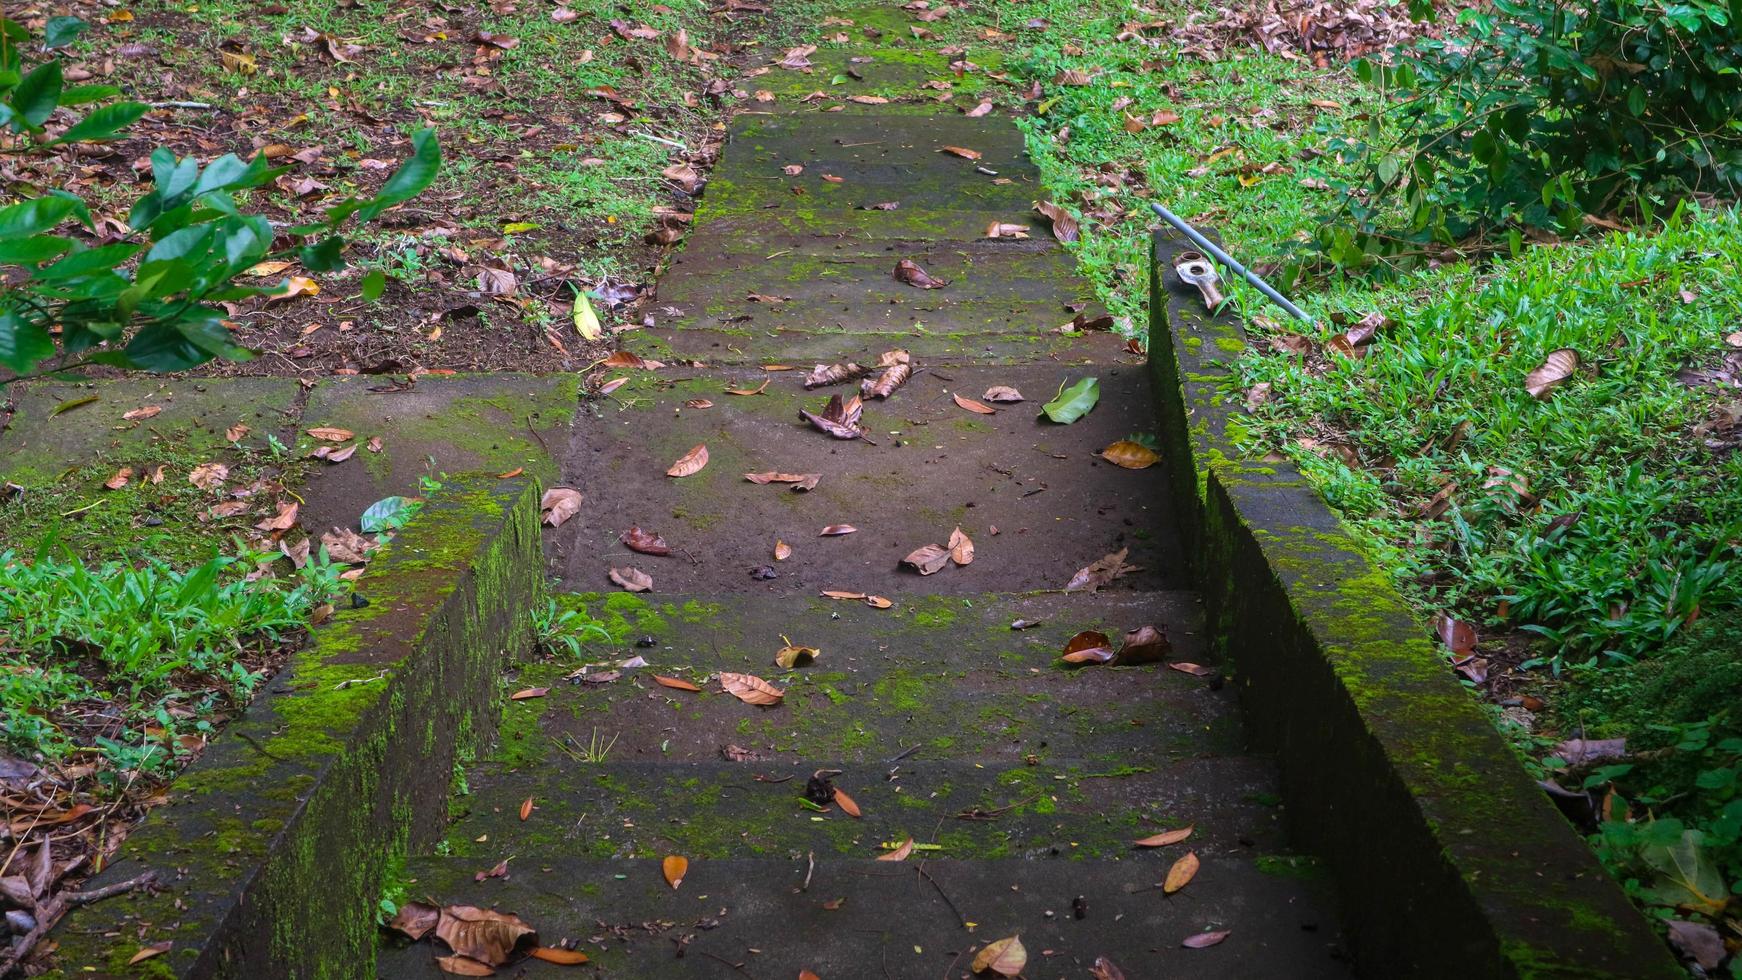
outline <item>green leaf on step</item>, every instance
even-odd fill
[[[359,522],[361,530],[365,533],[376,533],[404,526],[416,512],[420,501],[402,496],[390,496],[374,503],[362,514]]]
[[[602,335],[602,327],[586,293],[576,289],[573,316],[573,321],[579,335],[589,341],[598,341]]]
[[[1062,387],[1057,397],[1043,406],[1043,415],[1055,423],[1069,424],[1078,420],[1095,407],[1099,397],[1098,379],[1089,376],[1067,388]]]
[[[836,74],[831,80],[831,85],[839,85],[844,84],[851,80],[846,74]]]

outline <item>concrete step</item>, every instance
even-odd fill
[[[804,392],[800,371],[772,373],[764,393],[742,398],[723,391],[730,385],[761,384],[712,376],[685,377],[673,371],[629,372],[631,381],[591,407],[597,422],[581,425],[563,463],[562,478],[589,495],[581,514],[547,534],[547,551],[568,590],[608,589],[608,569],[633,564],[653,577],[657,592],[809,594],[825,589],[872,592],[895,598],[928,593],[1016,592],[1062,588],[1078,570],[1122,547],[1140,570],[1113,583],[1114,589],[1161,590],[1180,587],[1186,580],[1164,495],[1165,467],[1125,470],[1096,457],[1108,444],[1153,428],[1146,373],[1130,367],[1085,370],[1046,365],[929,369],[921,359],[917,376],[887,401],[867,403],[863,417],[869,440],[835,440],[799,419],[800,407],[819,412],[831,392],[857,391],[845,386]],[[971,565],[923,577],[900,566],[902,558],[927,543],[945,544],[957,525],[976,542],[979,558]],[[1099,406],[1074,424],[1061,426],[1037,417],[1041,403],[1089,373],[1100,377]],[[992,385],[1016,386],[1028,400],[982,416],[956,406],[953,392],[978,400]],[[770,471],[822,474],[817,488],[807,493],[745,481],[744,473]],[[618,539],[632,525],[663,535],[673,554],[653,557],[630,552]],[[711,461],[700,473],[676,480],[662,474],[697,444],[707,445]],[[858,532],[837,537],[818,536],[826,525],[851,524]],[[776,563],[771,552],[778,540],[792,545],[792,558]],[[752,579],[754,568],[773,565],[778,579]],[[686,408],[700,398],[711,408]]]
[[[664,324],[623,335],[623,348],[666,363],[695,362],[728,368],[778,363],[806,365],[846,361],[875,362],[880,353],[898,347],[935,366],[1023,364],[1045,361],[1061,364],[1123,364],[1135,367],[1139,360],[1128,353],[1123,340],[1106,332],[1074,337],[1054,332],[936,331],[926,323],[878,323],[879,330],[865,329],[864,322],[827,329],[788,330],[748,323],[732,324],[712,319],[675,327]]]
[[[1023,974],[1033,980],[1087,977],[1097,957],[1106,957],[1130,977],[1330,978],[1348,976],[1333,915],[1309,866],[1271,856],[1231,855],[1206,858],[1194,882],[1170,897],[1155,888],[1179,847],[1121,862],[913,860],[901,864],[853,859],[693,860],[679,888],[667,886],[658,860],[593,860],[560,853],[527,853],[511,861],[508,877],[476,882],[477,862],[458,858],[417,859],[408,867],[409,894],[443,903],[475,904],[518,914],[536,927],[544,944],[573,941],[602,976],[614,978],[791,978],[804,969],[830,980],[865,977],[929,978],[966,976],[975,951],[988,942],[1019,933],[1030,960]],[[405,980],[444,978],[433,961],[440,947],[429,942],[382,948],[377,976]],[[529,960],[512,968],[514,976],[572,978],[576,969]],[[1208,930],[1231,930],[1226,941],[1207,949],[1181,948],[1181,939]]]
[[[1062,667],[1058,656],[1070,637],[1087,628],[1115,635],[1146,623],[1165,629],[1173,646],[1169,661],[1208,663],[1194,594],[1129,592],[1115,595],[993,595],[909,598],[889,609],[819,597],[716,596],[644,599],[626,594],[564,596],[565,603],[612,632],[612,641],[588,646],[587,655],[615,680],[592,684],[581,679],[571,657],[521,665],[506,683],[510,689],[549,688],[545,697],[509,702],[491,760],[505,768],[530,768],[563,761],[566,750],[610,739],[612,761],[709,762],[732,744],[782,766],[817,757],[873,765],[905,751],[908,759],[969,761],[1009,765],[1070,758],[1113,770],[1137,758],[1172,760],[1237,753],[1243,743],[1232,693],[1208,678],[1156,666],[1080,669]],[[755,674],[786,691],[779,707],[752,707],[721,691],[715,676],[721,671]],[[786,639],[822,651],[809,665],[788,669],[773,662]],[[705,693],[677,691],[657,685],[654,674],[689,680]],[[618,670],[616,665],[639,655],[645,667]]]

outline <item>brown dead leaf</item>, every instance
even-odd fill
[[[128,485],[134,474],[134,468],[125,466],[120,468],[109,478],[104,482],[103,486],[111,490],[119,490]]]
[[[817,429],[838,439],[849,440],[861,438],[865,430],[859,421],[862,413],[862,400],[856,395],[843,402],[839,395],[831,396],[820,414],[801,409],[800,415]]]
[[[893,274],[895,279],[908,285],[924,289],[934,289],[941,288],[947,285],[946,281],[936,279],[931,276],[920,266],[912,260],[904,258],[898,261]]]
[[[1212,668],[1190,662],[1175,662],[1167,664],[1170,669],[1200,677],[1213,675],[1217,672]]]
[[[726,393],[739,396],[749,396],[762,394],[766,389],[770,383],[771,379],[766,379],[757,387],[753,389],[743,388],[726,388]]]
[[[958,393],[953,393],[952,397],[956,405],[963,409],[974,413],[986,415],[995,414],[997,410],[976,400],[965,397]]]
[[[270,532],[287,530],[296,524],[299,506],[295,501],[280,501],[277,506],[276,514],[260,521],[255,526],[258,530]]]
[[[227,441],[234,443],[239,442],[248,435],[251,430],[246,424],[238,423],[227,428],[225,435]]]
[[[982,397],[985,401],[999,403],[1017,403],[1024,400],[1022,394],[1014,387],[1000,385],[989,387]]]
[[[777,540],[773,549],[773,556],[776,561],[783,561],[792,555],[792,549],[790,545],[781,540]]]
[[[775,664],[785,669],[789,669],[807,665],[815,660],[820,654],[820,649],[796,645],[783,636],[785,644],[775,655],[774,660]]]
[[[944,146],[938,151],[972,161],[976,161],[982,158],[983,154],[978,151],[960,146]]]
[[[353,456],[358,448],[356,443],[340,447],[326,445],[317,446],[310,454],[311,458],[319,459],[330,464],[338,464],[344,462]]]
[[[548,693],[549,687],[536,687],[532,688],[528,688],[517,691],[510,695],[510,700],[517,701],[534,699],[543,697]]]
[[[1162,630],[1152,625],[1145,625],[1124,634],[1118,654],[1112,662],[1115,665],[1124,666],[1160,662],[1171,652],[1171,644]]]
[[[914,846],[913,838],[909,837],[901,844],[891,851],[877,856],[875,860],[896,862],[903,861],[911,854]]]
[[[708,450],[704,444],[699,444],[679,458],[666,472],[667,477],[681,478],[689,476],[699,472],[706,466],[709,458]]]
[[[703,689],[689,681],[679,678],[662,675],[652,675],[655,682],[661,686],[671,689],[693,692],[699,692]]]
[[[519,817],[520,821],[524,822],[528,820],[535,808],[535,803],[534,798],[529,796],[524,800],[519,809]]]
[[[855,526],[847,524],[833,524],[825,527],[820,531],[818,536],[839,536],[856,533],[858,529]]]
[[[653,589],[653,580],[645,573],[632,567],[613,567],[608,571],[608,576],[613,583],[632,593],[647,592]]]
[[[658,556],[670,555],[670,548],[660,535],[642,530],[637,526],[633,526],[620,536],[620,540],[626,547],[641,553]]]
[[[965,566],[971,564],[975,557],[975,548],[971,539],[958,526],[953,531],[948,543],[950,559],[958,566]]]
[[[1196,949],[1206,948],[1220,944],[1231,935],[1231,930],[1216,930],[1197,933],[1189,936],[1180,942],[1182,947]]]
[[[861,394],[866,397],[886,399],[912,376],[911,356],[906,350],[890,350],[881,355],[876,366],[881,371],[876,378],[867,378],[861,384]]]
[[[125,412],[122,417],[124,421],[139,421],[152,418],[161,413],[161,406],[153,405],[147,405],[136,409]]]
[[[677,889],[681,884],[687,872],[689,864],[688,859],[680,855],[667,855],[662,862],[662,872],[665,879],[673,890]]]
[[[1181,842],[1188,838],[1193,832],[1194,826],[1185,827],[1167,831],[1136,840],[1133,844],[1138,847],[1150,848],[1167,846]]]
[[[517,956],[524,946],[537,944],[537,930],[514,915],[470,906],[450,905],[442,908],[435,934],[457,954],[493,966],[505,965]]]
[[[759,485],[765,485],[771,483],[783,483],[792,484],[793,491],[808,491],[814,489],[820,481],[820,473],[797,474],[769,471],[765,472],[743,474],[746,480]]]
[[[491,966],[469,957],[459,955],[435,956],[434,963],[444,972],[452,975],[472,977],[487,977],[494,976],[496,972]]]
[[[842,383],[856,379],[867,373],[869,369],[851,361],[832,365],[817,364],[803,382],[804,388],[808,389]]]
[[[441,913],[438,907],[421,902],[411,901],[401,905],[387,927],[400,932],[415,942],[435,928],[439,921]]]
[[[1201,864],[1194,852],[1190,852],[1176,860],[1169,870],[1163,884],[1164,894],[1174,894],[1181,890],[1195,877]]]
[[[1083,590],[1094,591],[1103,586],[1126,574],[1141,570],[1139,567],[1124,564],[1129,549],[1122,549],[1118,552],[1105,556],[1075,573],[1064,591],[1070,592]]]
[[[496,478],[501,479],[511,479],[523,475],[524,471],[524,467],[518,467],[496,474]],[[349,452],[354,452],[356,446],[349,447]]]
[[[733,695],[746,703],[754,705],[775,705],[781,703],[785,693],[761,678],[754,675],[729,672],[721,672],[718,678],[725,692]]]
[[[333,442],[345,442],[354,438],[354,433],[346,429],[335,427],[316,427],[307,430],[307,434],[320,441]]]
[[[589,957],[584,953],[578,950],[573,950],[556,947],[536,947],[529,952],[529,956],[533,958],[559,965],[577,965],[589,962]]]
[[[1050,202],[1035,202],[1034,209],[1048,219],[1051,223],[1055,238],[1063,243],[1075,242],[1079,236],[1079,226],[1077,220],[1061,206]]]
[[[1029,962],[1027,953],[1018,936],[1014,935],[988,944],[977,953],[971,964],[972,973],[990,973],[1005,977],[1018,977]]]
[[[1154,451],[1138,442],[1127,440],[1120,440],[1106,447],[1100,454],[1105,459],[1121,467],[1129,469],[1145,469],[1158,463],[1160,458]]]
[[[558,486],[547,490],[542,496],[540,505],[545,526],[558,527],[579,513],[584,497],[580,492],[572,488]]]
[[[229,472],[227,465],[217,462],[207,462],[195,466],[190,473],[188,479],[190,483],[201,489],[210,491],[219,487],[227,477]]]
[[[1028,226],[1024,224],[994,221],[988,225],[984,237],[994,239],[1026,239],[1030,238]]]
[[[934,543],[925,545],[911,552],[903,559],[901,563],[911,566],[922,575],[931,575],[947,566],[951,558],[950,550]]]
[[[1060,655],[1066,663],[1082,665],[1103,664],[1110,662],[1114,655],[1110,638],[1104,633],[1092,630],[1085,630],[1071,637]]]
[[[1550,353],[1542,364],[1528,374],[1525,382],[1526,390],[1537,400],[1546,400],[1552,392],[1554,388],[1572,376],[1578,369],[1580,362],[1577,352],[1570,348],[1563,348]]]

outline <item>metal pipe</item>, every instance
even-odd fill
[[[1237,273],[1247,282],[1294,317],[1309,324],[1314,322],[1312,318],[1261,278],[1233,258],[1181,218],[1171,212],[1162,205],[1153,202],[1149,205],[1158,215],[1183,234],[1193,243],[1224,266]]]

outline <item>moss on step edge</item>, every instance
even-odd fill
[[[1169,489],[1183,518],[1188,559],[1204,596],[1207,632],[1237,666],[1250,730],[1277,753],[1292,825],[1341,892],[1347,936],[1360,969],[1373,975],[1671,978],[1682,974],[1645,921],[1535,785],[1475,702],[1456,682],[1400,595],[1291,465],[1259,466],[1243,458],[1235,439],[1243,423],[1220,390],[1245,343],[1239,327],[1229,318],[1212,318],[1171,272],[1171,256],[1189,246],[1171,233],[1156,235],[1151,274],[1151,367],[1164,452],[1179,462]],[[1460,921],[1459,940],[1448,943],[1440,922]]]
[[[499,709],[498,678],[505,659],[524,655],[532,644],[527,611],[542,579],[536,480],[509,481],[478,475],[454,478],[374,561],[356,588],[370,604],[343,613],[313,633],[309,644],[170,789],[171,800],[130,836],[96,887],[154,870],[163,890],[127,894],[70,915],[57,931],[56,973],[61,976],[346,977],[373,973],[374,911],[389,873],[408,850],[439,839],[454,763],[493,731]],[[169,952],[129,967],[126,962],[142,945],[172,941]]]

